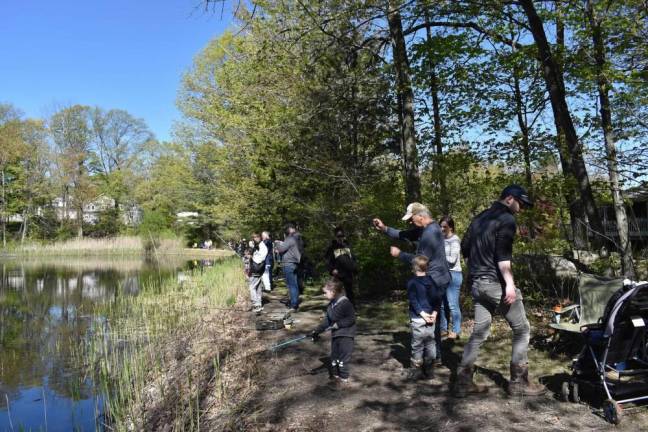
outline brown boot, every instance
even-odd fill
[[[528,363],[518,363],[520,364],[510,363],[510,370],[511,378],[508,387],[508,394],[512,396],[537,396],[545,394],[547,390],[545,386],[538,383],[534,383],[529,380],[528,367]]]
[[[474,366],[466,366],[462,367],[460,366],[457,371],[457,377],[454,386],[452,390],[452,394],[454,397],[461,398],[465,397],[470,394],[479,394],[489,392],[487,387],[475,384],[473,380],[474,370]]]

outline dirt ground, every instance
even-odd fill
[[[501,319],[494,321],[493,330],[479,357],[477,381],[489,387],[489,394],[458,399],[449,396],[449,382],[462,353],[462,344],[470,333],[471,320],[466,320],[462,340],[456,343],[445,341],[443,345],[444,365],[437,368],[433,378],[410,382],[403,376],[409,365],[409,335],[405,311],[401,311],[402,320],[385,326],[378,305],[365,304],[359,307],[358,334],[350,373],[354,384],[341,390],[330,388],[326,366],[331,337],[323,336],[317,344],[308,339],[276,351],[263,353],[260,363],[257,389],[238,410],[245,430],[276,431],[436,431],[535,431],[556,430],[599,431],[608,430],[631,431],[648,430],[648,408],[625,409],[620,426],[613,426],[603,419],[600,406],[592,392],[584,397],[591,402],[572,403],[559,401],[560,385],[569,372],[569,357],[552,358],[549,347],[544,343],[546,326],[534,325],[534,343],[529,354],[532,373],[551,389],[545,396],[533,398],[510,398],[505,393],[510,347],[509,329]],[[323,316],[326,304],[323,296],[312,287],[306,294],[299,312],[292,314],[296,322],[291,330],[262,331],[257,334],[258,341],[266,346],[310,332]],[[265,314],[284,311],[286,307],[278,301],[286,292],[280,287],[266,297]],[[397,303],[398,307],[407,308],[402,300]]]

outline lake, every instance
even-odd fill
[[[201,270],[203,265],[212,265],[213,261],[206,260],[200,261],[168,260],[161,263],[154,263],[141,260],[116,260],[91,258],[42,259],[0,261],[0,431],[25,430],[61,431],[80,430],[84,431],[101,430],[102,412],[102,396],[95,391],[92,381],[79,366],[78,356],[74,355],[95,324],[105,319],[94,314],[95,307],[125,295],[136,295],[143,284],[156,284],[171,278],[181,281],[188,273]]]

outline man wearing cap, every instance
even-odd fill
[[[427,207],[422,204],[414,202],[408,205],[406,212],[402,220],[411,222],[415,227],[408,230],[398,230],[387,226],[378,218],[372,220],[376,229],[383,232],[391,238],[418,242],[417,248],[414,254],[401,251],[398,247],[391,246],[390,251],[391,255],[411,265],[412,259],[417,255],[424,255],[429,259],[427,275],[432,278],[437,288],[444,294],[451,278],[445,254],[445,247],[444,238],[440,226],[432,219],[431,214]]]
[[[513,332],[512,345],[512,356],[510,366],[511,379],[507,391],[512,395],[524,395],[533,396],[543,394],[546,390],[543,385],[531,383],[528,374],[528,358],[527,354],[530,335],[530,329],[520,291],[515,285],[511,265],[513,242],[517,228],[514,215],[533,205],[525,189],[518,185],[508,185],[502,192],[498,201],[473,219],[462,241],[462,253],[468,265],[473,298],[475,322],[473,331],[465,347],[461,362],[458,369],[453,395],[457,397],[464,397],[468,394],[486,392],[486,388],[477,385],[473,382],[474,366],[481,345],[488,337],[493,313],[499,311],[507,321]]]

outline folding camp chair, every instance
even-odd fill
[[[563,348],[572,341],[576,340],[580,341],[581,328],[586,325],[597,323],[603,315],[609,299],[623,284],[622,279],[613,279],[605,278],[585,273],[581,273],[579,277],[578,288],[578,301],[574,304],[557,310],[553,310],[553,322],[548,325],[558,331],[554,351]]]

